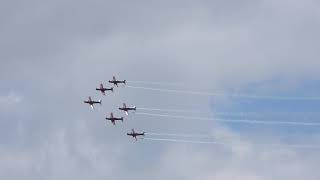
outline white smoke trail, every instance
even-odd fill
[[[290,97],[272,96],[262,96],[254,95],[238,94],[234,94],[218,93],[202,92],[198,91],[194,91],[176,90],[168,89],[154,88],[138,86],[131,86],[129,85],[126,87],[130,88],[147,90],[163,92],[180,93],[185,94],[189,94],[207,96],[217,96],[234,97],[241,98],[256,99],[260,99],[279,100],[320,100],[320,97]]]
[[[170,92],[177,93],[192,94],[196,95],[213,96],[222,96],[225,94],[217,93],[211,93],[195,91],[189,91],[177,90],[163,89],[157,88],[153,88],[137,86],[128,86],[130,85],[126,86],[130,88],[140,89],[156,91],[163,92]]]
[[[188,109],[169,109],[157,108],[141,107],[137,107],[137,110],[148,111],[153,111],[170,112],[175,112],[180,113],[178,112],[184,113],[182,112],[195,113],[203,113],[207,111],[199,111]],[[262,116],[261,113],[255,112],[211,112],[212,114],[217,115],[221,115],[238,116],[249,116],[247,115],[260,116],[258,117]],[[280,112],[273,112],[271,113],[267,113],[270,114],[277,114]],[[295,113],[299,113],[297,112],[290,112],[290,114]],[[282,112],[283,115],[285,112]],[[288,112],[285,113],[289,114],[288,113]]]
[[[224,145],[228,145],[230,144],[221,142],[209,141],[200,141],[188,140],[178,139],[174,139],[158,138],[148,138],[145,137],[141,139],[147,140],[160,141],[175,142],[189,143],[204,144],[215,144]]]
[[[144,84],[159,85],[163,85],[176,86],[183,85],[182,83],[178,83],[170,82],[172,83],[166,82],[156,82],[142,81],[138,81],[128,80],[125,82],[132,83],[137,83]]]
[[[141,138],[145,140],[155,141],[159,141],[172,142],[183,143],[202,144],[211,144],[215,145],[232,146],[249,146],[246,144],[242,143],[232,143],[212,141],[197,141],[193,140],[175,139],[157,138]],[[308,145],[292,144],[294,145],[288,144],[264,144],[254,143],[251,145],[260,146],[266,146],[276,148],[283,148],[287,149],[287,148],[306,149],[320,149],[320,146]]]
[[[159,117],[167,117],[181,119],[199,120],[206,121],[227,122],[230,123],[239,123],[256,124],[260,124],[279,125],[286,125],[305,126],[320,126],[320,123],[316,123],[300,122],[281,121],[270,121],[256,120],[238,119],[226,119],[216,118],[198,117],[183,116],[175,115],[156,114],[150,113],[135,113],[138,115],[145,115]]]
[[[200,137],[207,138],[214,138],[214,137],[207,134],[184,134],[168,133],[159,133],[147,132],[144,134],[154,136],[169,136],[184,137],[197,137],[202,138]]]
[[[246,117],[262,118],[269,117],[279,117],[284,116],[289,117],[287,116],[293,117],[296,119],[300,117],[300,119],[302,114],[303,116],[303,117],[319,115],[320,113],[320,112],[272,112],[254,112],[250,111],[246,112],[232,112],[218,111],[210,112],[203,110],[205,111],[200,111],[188,109],[168,109],[158,108],[140,107],[138,106],[137,110],[142,111],[155,111],[164,112],[183,113],[209,113],[213,115],[219,116]]]
[[[196,113],[200,113],[201,111],[190,110],[180,109],[165,109],[153,108],[141,107],[137,107],[137,110],[141,110],[152,111],[156,111],[171,112],[189,112]]]
[[[171,109],[153,108],[141,107],[137,107],[137,110],[148,111],[152,111],[169,112],[186,113],[204,113],[209,111],[198,111],[189,109]],[[248,116],[265,117],[257,112],[210,112],[214,115],[219,115],[236,116]],[[273,112],[272,114],[274,114]]]

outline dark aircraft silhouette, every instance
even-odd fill
[[[123,81],[117,80],[116,80],[115,76],[113,76],[113,80],[110,80],[107,82],[111,83],[115,84],[114,85],[118,87],[119,86],[117,85],[121,83],[126,84],[126,80],[121,80]]]
[[[123,123],[123,117],[117,118],[113,116],[113,113],[110,113],[110,117],[106,117],[106,119],[111,121],[113,125],[117,125],[114,123],[117,121],[122,121]]]
[[[113,93],[113,87],[109,88],[104,88],[102,82],[100,85],[100,88],[96,88],[96,90],[101,91],[101,92],[104,96],[105,94],[106,96],[105,91],[112,91]]]
[[[145,134],[145,132],[140,133],[136,133],[134,130],[133,128],[131,133],[127,133],[128,136],[131,136],[136,139],[137,142],[137,136],[144,136]]]
[[[131,107],[127,107],[125,103],[123,103],[123,107],[119,107],[118,109],[124,111],[126,115],[128,115],[128,111],[132,110],[136,111],[136,106]]]
[[[94,104],[100,104],[101,106],[101,100],[95,101],[94,102],[91,98],[91,96],[89,96],[87,101],[84,101],[84,103],[86,103],[90,105],[92,109],[94,108]]]

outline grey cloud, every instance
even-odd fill
[[[94,87],[116,75],[120,78],[151,81],[176,81],[186,83],[189,89],[209,90],[244,89],[252,83],[264,82],[258,91],[265,93],[276,91],[287,92],[294,86],[300,86],[304,80],[319,79],[318,74],[319,65],[318,57],[319,3],[314,1],[281,1],[227,1],[143,1],[139,2],[91,1],[59,1],[51,2],[29,1],[3,2],[0,21],[2,27],[0,32],[1,64],[0,68],[1,94],[8,94],[12,88],[24,99],[12,110],[1,110],[1,139],[0,151],[1,167],[0,177],[4,179],[68,179],[72,178],[83,179],[93,178],[98,179],[126,179],[134,177],[141,179],[214,179],[229,179],[233,178],[254,179],[320,179],[316,170],[319,153],[304,153],[297,150],[278,152],[273,148],[257,149],[235,131],[220,124],[195,124],[191,122],[179,122],[160,119],[156,120],[143,117],[131,116],[122,124],[112,127],[104,119],[106,113],[125,101],[132,104],[160,107],[202,108],[209,109],[212,99],[181,95],[158,94],[119,87],[116,92],[103,98],[103,106],[92,111],[81,102],[90,94],[96,98],[102,97],[94,91]],[[249,143],[247,148],[230,148],[143,142],[134,143],[123,134],[133,126],[140,129],[187,132],[212,131],[217,136],[230,138],[238,142]],[[260,133],[249,134],[257,140],[264,139]],[[268,80],[281,78],[281,85],[276,85]],[[272,136],[269,143],[280,143],[277,138]],[[306,143],[318,143],[318,136]],[[301,138],[297,143],[305,139]]]
[[[0,102],[1,106],[5,106],[12,105],[18,103],[20,103],[22,101],[22,97],[13,92],[10,92],[8,95],[0,96]]]

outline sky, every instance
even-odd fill
[[[240,119],[270,121],[290,121],[302,123],[319,123],[320,88],[319,59],[320,2],[313,0],[243,0],[207,0],[191,1],[187,0],[139,1],[63,0],[49,1],[27,0],[0,1],[0,179],[79,179],[113,179],[120,180],[134,178],[143,180],[171,179],[268,180],[290,180],[301,179],[318,180],[320,176],[318,169],[320,140],[319,126],[231,123],[214,121],[216,119]],[[152,136],[164,141],[143,140],[135,141],[125,135],[132,129],[145,132],[180,134],[208,134],[211,138]],[[105,120],[106,115],[114,111],[116,116],[124,116],[116,109],[124,103],[137,106],[137,114],[131,114],[115,126]],[[128,82],[128,86],[121,86],[105,96],[96,92],[95,88],[111,79],[113,75]],[[146,112],[156,114],[195,117],[191,119],[141,115],[138,107],[185,110],[190,112]],[[185,93],[163,92],[132,88],[131,86],[171,90],[221,93],[234,96],[213,96]],[[102,105],[92,109],[82,102],[89,96],[95,99],[102,99]],[[261,96],[277,98],[242,98],[235,95]],[[210,117],[212,121],[200,121],[197,117]],[[217,141],[223,144],[204,143]],[[175,142],[178,138],[185,142]],[[157,85],[149,82],[162,83]],[[132,81],[146,81],[139,83]]]

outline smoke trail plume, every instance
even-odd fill
[[[154,136],[168,136],[183,137],[197,137],[202,138],[200,137],[207,138],[214,138],[214,137],[207,134],[184,134],[168,133],[159,133],[147,132],[144,134]]]
[[[163,85],[176,86],[183,85],[182,83],[166,82],[156,82],[142,81],[138,81],[128,80],[125,82],[132,83],[143,84],[158,85]]]
[[[183,143],[202,144],[224,145],[222,146],[248,146],[247,144],[241,143],[234,143],[230,142],[230,143],[225,142],[211,141],[199,141],[193,140],[175,139],[157,138],[141,138],[145,140],[156,141],[172,142]],[[290,148],[299,149],[316,149],[316,150],[320,149],[320,146],[309,145],[291,144],[265,144],[253,143],[249,145],[260,146],[266,146],[279,149],[279,148],[286,149]]]
[[[286,125],[305,126],[320,126],[320,123],[297,122],[283,121],[270,121],[256,120],[238,119],[226,119],[216,118],[198,117],[183,116],[175,115],[158,114],[148,113],[135,113],[138,115],[143,115],[159,117],[165,117],[181,119],[195,120],[210,121],[222,122],[233,123],[237,123],[256,124],[260,124],[279,125]]]
[[[136,108],[139,110],[153,111],[157,111],[170,112],[189,112],[196,113],[200,113],[201,111],[190,110],[180,109],[167,109],[153,108],[141,107]]]
[[[239,94],[235,94],[217,93],[204,92],[196,91],[192,91],[178,90],[168,89],[154,88],[138,86],[131,86],[129,85],[126,87],[130,88],[148,90],[162,92],[180,93],[183,94],[199,95],[204,96],[215,96],[234,97],[241,98],[256,99],[275,100],[312,100],[316,101],[320,100],[320,97],[295,97],[273,96],[261,96],[255,95]]]

